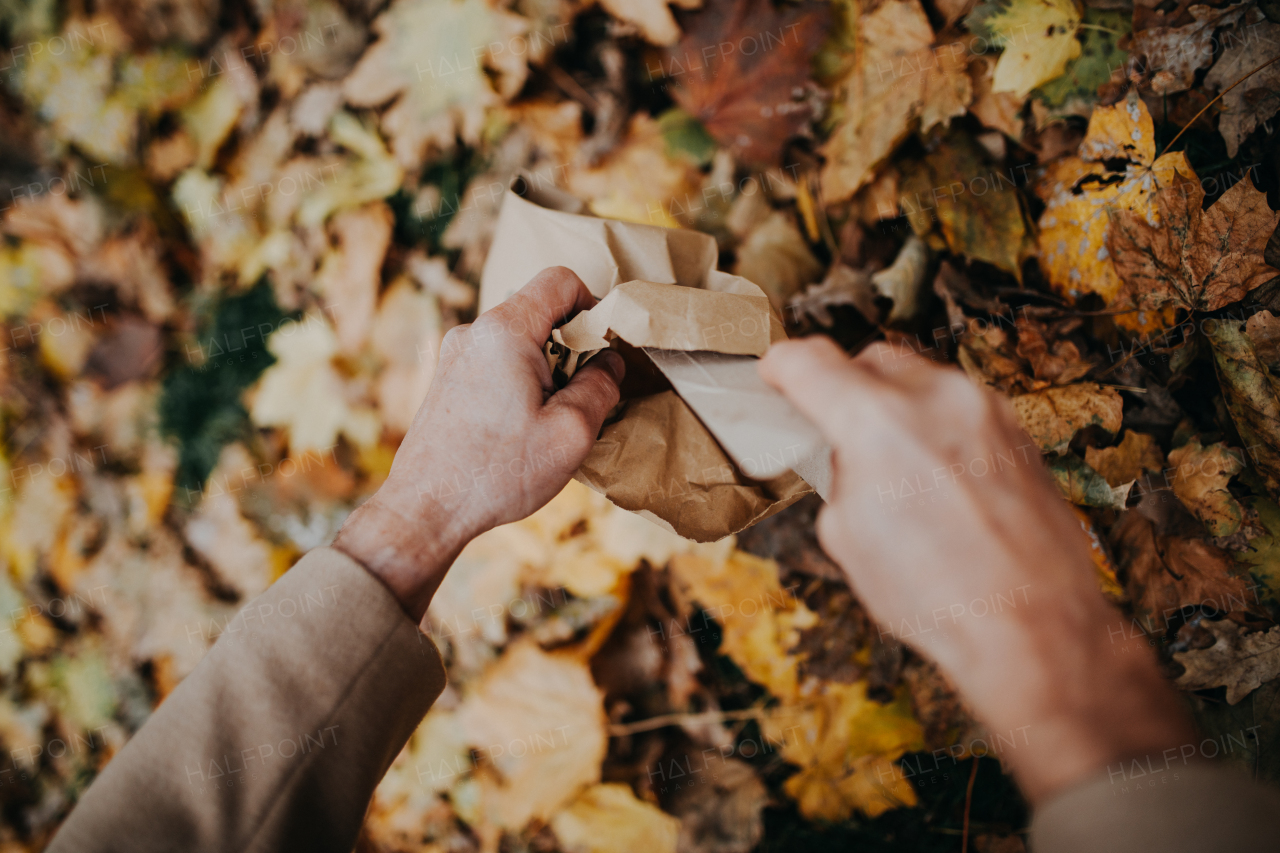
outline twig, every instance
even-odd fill
[[[732,720],[760,719],[764,717],[764,709],[752,708],[736,711],[718,711],[698,713],[673,713],[624,724],[616,724],[608,726],[608,732],[611,737],[619,737],[685,723],[710,722],[720,722]]]
[[[1280,60],[1280,54],[1278,56],[1258,66],[1238,79],[1205,105],[1175,136],[1164,148],[1161,152],[1161,156],[1169,150],[1172,146],[1195,122],[1202,115],[1216,102],[1249,77]]]
[[[970,818],[973,791],[980,759],[974,755],[972,768],[966,791],[966,795],[963,819],[962,838],[962,846],[961,853],[967,853]]]

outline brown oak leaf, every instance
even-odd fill
[[[1176,685],[1186,690],[1194,690],[1225,686],[1227,703],[1234,705],[1264,683],[1280,676],[1280,626],[1264,632],[1243,633],[1243,628],[1234,620],[1224,619],[1219,621],[1206,621],[1201,623],[1217,638],[1213,646],[1174,654],[1174,658],[1186,668],[1186,672],[1176,680]]]
[[[1144,496],[1139,507],[1125,512],[1112,533],[1117,558],[1124,571],[1125,586],[1134,606],[1135,615],[1149,633],[1163,631],[1169,618],[1185,606],[1201,606],[1218,611],[1252,610],[1256,599],[1251,580],[1229,554],[1204,540],[1185,535],[1186,523],[1177,521],[1158,524],[1147,517],[1165,512],[1176,519],[1177,513],[1187,514],[1167,492],[1153,492]]]
[[[1129,295],[1138,306],[1154,309],[1169,304],[1195,311],[1212,311],[1239,300],[1254,288],[1280,274],[1263,260],[1263,249],[1280,220],[1280,214],[1270,210],[1265,194],[1254,189],[1249,179],[1240,180],[1207,210],[1201,210],[1205,193],[1199,181],[1175,172],[1172,184],[1155,192],[1156,225],[1140,212],[1119,210],[1110,224],[1106,243],[1123,284],[1121,295]]]

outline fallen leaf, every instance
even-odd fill
[[[706,783],[687,787],[672,798],[671,811],[680,818],[680,833],[677,847],[683,853],[751,853],[765,834],[761,811],[770,801],[767,789],[750,764],[728,757],[715,766]]]
[[[1114,487],[1075,454],[1069,453],[1052,457],[1047,462],[1047,469],[1065,499],[1074,505],[1119,510],[1124,509],[1132,483]]]
[[[333,318],[340,351],[346,356],[354,356],[360,352],[372,328],[380,285],[383,260],[391,240],[394,217],[390,209],[384,203],[375,203],[362,208],[344,211],[333,218],[329,227],[336,245],[326,253],[316,277],[316,288],[326,298],[325,311]]]
[[[1269,121],[1280,109],[1280,63],[1272,64],[1252,75],[1223,95],[1221,112],[1218,119],[1218,128],[1226,144],[1228,157],[1235,158],[1241,143],[1260,125]],[[1280,42],[1280,25],[1265,21],[1257,9],[1249,10],[1241,35],[1229,41],[1226,35],[1222,36],[1223,52],[1205,78],[1204,85],[1223,92],[1275,56],[1274,45]],[[1240,10],[1244,6],[1229,7]]]
[[[865,681],[847,685],[827,684],[823,695],[798,708],[786,706],[763,718],[761,728],[767,738],[784,743],[779,751],[784,760],[801,768],[783,784],[806,817],[836,822],[846,820],[856,811],[873,818],[893,808],[916,805],[918,799],[914,788],[893,762],[907,752],[924,749],[922,728],[911,713],[909,698],[903,693],[888,705],[867,698]]]
[[[1028,361],[1037,379],[1047,380],[1057,384],[1069,384],[1084,377],[1093,369],[1094,363],[1081,357],[1078,347],[1071,340],[1058,336],[1064,324],[1040,323],[1024,315],[1016,321],[1018,338],[1017,353]]]
[[[531,819],[548,820],[584,788],[598,782],[607,744],[602,697],[585,663],[566,657],[547,654],[531,642],[519,642],[510,647],[496,664],[490,667],[457,709],[465,740],[490,763],[495,773],[482,776],[483,814],[489,824],[519,832]]]
[[[956,58],[956,51],[933,48],[934,33],[918,0],[887,0],[854,24],[854,62],[837,87],[839,122],[822,150],[827,161],[821,173],[822,193],[828,203],[847,199],[874,177],[875,169],[909,133],[913,120],[928,114],[933,124],[962,113],[971,95],[965,65]]]
[[[397,160],[407,169],[419,168],[428,143],[447,151],[453,148],[455,133],[471,144],[477,143],[486,110],[517,93],[522,86],[528,71],[523,57],[505,49],[507,41],[523,36],[529,23],[522,17],[489,5],[485,0],[397,0],[371,24],[379,40],[367,49],[342,86],[346,101],[356,107],[377,107],[394,99],[394,104],[382,115],[381,124]],[[494,71],[492,85],[486,69]]]
[[[1086,448],[1085,462],[1104,477],[1111,486],[1116,487],[1133,482],[1144,475],[1162,470],[1164,466],[1164,456],[1157,442],[1151,435],[1131,430],[1125,430],[1120,444],[1114,447],[1102,448],[1091,447]]]
[[[1228,619],[1201,622],[1216,638],[1215,644],[1207,648],[1174,653],[1173,657],[1186,668],[1186,672],[1174,682],[1184,690],[1195,690],[1226,686],[1226,702],[1233,706],[1264,683],[1280,676],[1280,627],[1245,634],[1240,624]]]
[[[973,32],[989,37],[1003,48],[994,72],[993,92],[1012,92],[1024,97],[1033,89],[1062,75],[1068,62],[1080,56],[1081,46],[1075,35],[1082,21],[1082,14],[1075,0],[990,0],[977,6],[965,19],[966,26]]]
[[[1051,388],[1014,397],[1012,403],[1020,425],[1044,452],[1060,453],[1065,450],[1075,433],[1086,426],[1097,425],[1113,434],[1118,433],[1121,425],[1123,401],[1116,389],[1091,383]]]
[[[1259,358],[1241,323],[1227,319],[1204,322],[1204,333],[1210,344],[1224,403],[1241,438],[1244,448],[1273,497],[1280,493],[1280,386]]]
[[[1013,169],[997,173],[981,146],[959,130],[953,132],[913,170],[905,171],[900,190],[900,203],[915,233],[922,236],[929,233],[937,221],[948,246],[953,252],[988,263],[1021,279],[1020,260],[1026,248],[1027,224],[1016,189],[1017,179]]]
[[[1146,56],[1146,67],[1156,69],[1150,80],[1151,90],[1158,95],[1166,95],[1185,90],[1193,85],[1196,72],[1210,63],[1213,59],[1217,43],[1214,37],[1215,30],[1236,23],[1243,17],[1245,3],[1217,9],[1204,5],[1191,5],[1187,10],[1195,22],[1177,27],[1151,27],[1133,32],[1134,52]]]
[[[1219,612],[1250,609],[1257,597],[1253,594],[1247,571],[1236,564],[1229,554],[1203,540],[1173,534],[1165,535],[1157,532],[1156,525],[1135,508],[1124,513],[1112,535],[1118,561],[1124,570],[1126,589],[1134,605],[1134,611],[1149,634],[1164,631],[1168,619],[1185,606],[1203,606]],[[1160,500],[1159,492],[1143,496],[1143,505]]]
[[[406,433],[425,396],[434,373],[437,355],[443,333],[439,305],[434,297],[419,290],[402,278],[391,285],[383,296],[372,330],[372,342],[375,350],[386,362],[377,380],[376,392],[381,419],[387,428],[401,434]]]
[[[612,15],[619,20],[634,25],[645,39],[654,45],[665,46],[673,45],[680,39],[681,33],[679,26],[668,6],[668,0],[601,0],[601,5]],[[700,4],[700,0],[695,0],[691,3],[675,0],[676,4],[684,8],[697,8]]]
[[[1098,9],[1087,6],[1077,37],[1082,39],[1081,53],[1077,58],[1068,63],[1062,75],[1037,88],[1034,95],[1050,107],[1049,115],[1066,115],[1082,108],[1091,108],[1097,101],[1099,87],[1120,76],[1123,72],[1129,53],[1118,45],[1131,31],[1132,15],[1125,10]]]
[[[571,805],[552,816],[550,824],[565,853],[676,853],[680,821],[651,804],[637,799],[628,784],[607,783],[596,785],[586,790]]]
[[[685,36],[667,53],[660,67],[676,83],[671,95],[686,112],[700,122],[714,139],[746,163],[778,164],[785,142],[799,131],[814,117],[813,102],[796,94],[805,93],[810,74],[810,54],[829,24],[830,14],[826,5],[810,1],[776,8],[767,0],[717,0],[699,12],[685,17]]]
[[[969,111],[988,127],[1000,131],[1013,140],[1021,140],[1023,132],[1023,121],[1020,116],[1026,97],[1007,92],[994,92],[992,88],[994,72],[997,60],[993,57],[980,55],[973,58],[969,65],[969,73],[972,83],[973,96]]]
[[[348,403],[345,383],[331,362],[338,351],[337,339],[327,322],[319,316],[310,315],[302,321],[284,323],[268,340],[267,348],[279,360],[263,373],[255,391],[250,413],[253,422],[261,426],[286,427],[291,448],[298,451],[328,449],[334,446],[340,432],[359,445],[369,445],[377,440],[380,427],[376,414],[366,408]]]
[[[1262,310],[1250,316],[1246,321],[1245,333],[1260,361],[1271,368],[1280,363],[1280,319],[1267,310]]]
[[[1036,185],[1036,192],[1046,204],[1038,222],[1041,265],[1055,292],[1074,300],[1096,292],[1108,306],[1129,308],[1118,299],[1123,284],[1114,265],[1114,253],[1108,246],[1108,226],[1119,211],[1131,211],[1142,216],[1156,217],[1150,198],[1159,188],[1172,185],[1175,173],[1189,176],[1193,173],[1183,153],[1173,152],[1156,159],[1154,124],[1145,104],[1135,96],[1112,106],[1096,106],[1078,156],[1051,162]],[[1161,316],[1140,311],[1117,315],[1116,323],[1131,330],[1159,329]],[[1103,162],[1124,161],[1124,171],[1111,171]]]
[[[919,307],[919,299],[925,279],[929,258],[927,244],[913,234],[904,243],[892,265],[871,275],[870,282],[881,294],[893,301],[893,307],[887,319],[888,322],[902,322],[914,316]]]
[[[1212,311],[1239,300],[1251,290],[1280,274],[1263,260],[1263,249],[1280,220],[1280,214],[1270,211],[1265,194],[1254,189],[1248,177],[1239,181],[1206,210],[1200,209],[1205,193],[1198,180],[1175,173],[1171,184],[1156,191],[1152,200],[1158,219],[1155,225],[1138,211],[1122,210],[1116,214],[1107,236],[1107,248],[1115,259],[1115,269],[1125,284],[1120,294],[1140,306],[1155,309],[1171,304],[1193,311]]]
[[[822,276],[823,268],[813,254],[791,217],[783,211],[775,211],[761,224],[752,231],[738,248],[738,260],[732,272],[748,279],[761,287],[770,298],[777,313],[782,314],[788,299]]]
[[[784,702],[795,702],[799,697],[798,670],[799,658],[790,653],[798,643],[801,629],[812,627],[817,617],[789,591],[780,586],[777,563],[735,551],[727,560],[687,554],[673,556],[669,568],[675,582],[721,624],[722,632],[721,652],[734,661],[749,679],[762,685]]]
[[[1202,448],[1198,437],[1170,452],[1168,459],[1170,468],[1176,468],[1172,480],[1173,491],[1186,507],[1203,522],[1212,537],[1230,536],[1240,528],[1243,516],[1243,508],[1227,488],[1228,481],[1245,468],[1241,454],[1231,451],[1223,441]]]
[[[184,536],[194,551],[208,563],[219,580],[247,600],[260,595],[275,579],[275,568],[271,546],[259,536],[256,528],[242,515],[235,492],[243,490],[245,470],[257,472],[256,463],[239,443],[224,447],[220,459],[206,486],[199,505],[185,525]]]
[[[567,185],[573,194],[588,201],[591,211],[598,216],[667,227],[681,227],[678,217],[687,215],[689,211],[704,203],[703,197],[694,190],[699,172],[690,161],[669,158],[659,123],[641,111],[632,118],[624,144],[595,167],[575,163],[567,171]]]

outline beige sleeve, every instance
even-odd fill
[[[94,851],[332,851],[350,853],[374,788],[445,685],[445,671],[437,649],[412,623],[388,591],[356,562],[333,549],[312,550],[262,595],[244,607],[194,671],[164,701],[149,720],[94,781],[48,848],[55,853]]]
[[[1234,767],[1205,761],[1181,762],[1175,757],[1172,762],[1148,762],[1146,768],[1135,764],[1098,776],[1059,794],[1036,812],[1031,827],[1031,853],[1131,853],[1150,850],[1166,853],[1205,853],[1210,850],[1243,853],[1280,850],[1277,822],[1280,818],[1280,792],[1252,781]]]

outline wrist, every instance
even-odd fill
[[[1119,615],[1099,597],[1096,601],[1076,601],[1074,606],[1064,600],[1023,614],[1029,618],[1010,625],[998,646],[986,645],[990,659],[1001,663],[977,667],[982,676],[967,692],[979,717],[994,732],[1021,731],[1015,748],[1001,754],[1030,802],[1036,806],[1065,789],[1134,758],[1155,756],[1194,739],[1194,731],[1175,691],[1161,675],[1153,653],[1144,641],[1133,649],[1114,646],[1109,626]]]
[[[413,621],[421,624],[431,600],[451,565],[463,548],[478,532],[467,527],[463,514],[444,511],[429,497],[407,493],[388,482],[379,491],[353,512],[339,532],[332,546],[355,560],[387,587]]]

